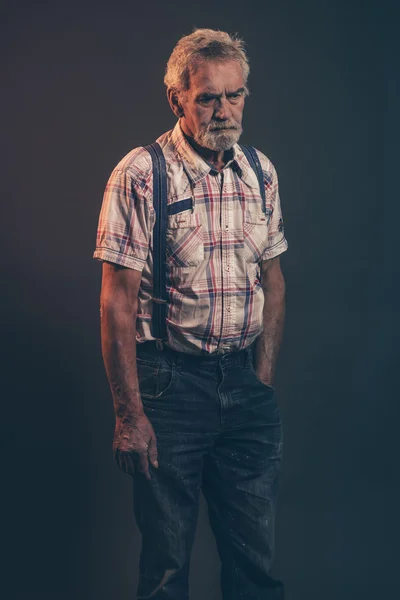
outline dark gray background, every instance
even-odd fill
[[[258,146],[277,166],[289,251],[281,258],[287,283],[287,329],[278,371],[277,386],[284,423],[285,457],[279,496],[275,574],[286,581],[288,600],[372,600],[397,597],[398,539],[398,385],[396,355],[398,335],[397,256],[398,185],[397,112],[399,103],[396,57],[397,13],[388,2],[293,0],[270,2],[113,2],[43,1],[11,3],[1,17],[2,223],[1,245],[2,285],[3,499],[10,582],[1,586],[12,600],[129,600],[136,581],[139,540],[131,511],[131,481],[117,470],[112,458],[113,407],[100,355],[99,306],[100,265],[91,260],[103,190],[111,169],[130,148],[150,143],[175,123],[166,101],[162,78],[166,61],[177,39],[195,26],[238,32],[246,41],[251,63],[250,96],[245,111],[243,142]],[[219,600],[217,551],[202,506],[192,564],[192,600]]]

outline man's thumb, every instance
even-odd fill
[[[148,451],[149,458],[152,465],[156,468],[158,468],[159,464],[158,463],[158,458],[157,445],[155,437],[152,437],[149,442]]]

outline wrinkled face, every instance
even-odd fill
[[[212,61],[200,63],[190,77],[190,89],[182,94],[180,101],[184,114],[181,122],[183,130],[192,137],[201,146],[216,151],[222,151],[230,149],[239,139],[242,132],[242,116],[245,98],[245,88],[242,71],[238,61]]]

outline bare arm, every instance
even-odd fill
[[[258,338],[256,342],[255,357],[255,367],[258,378],[267,384],[272,384],[274,376],[276,363],[279,352],[283,334],[285,311],[285,284],[280,265],[279,256],[269,260],[263,261],[261,267],[261,282],[264,293],[263,324],[263,331]]]
[[[114,264],[103,262],[100,309],[101,313],[101,337],[103,358],[113,398],[116,420],[113,448],[117,462],[122,470],[132,474],[137,460],[140,469],[149,478],[148,459],[157,467],[157,451],[155,435],[151,424],[144,413],[139,388],[136,364],[136,322],[138,298],[141,276],[139,271],[120,267]]]

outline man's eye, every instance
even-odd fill
[[[205,105],[210,104],[213,99],[214,98],[208,97],[204,97],[206,98],[200,98],[199,101],[200,103],[205,104]]]

